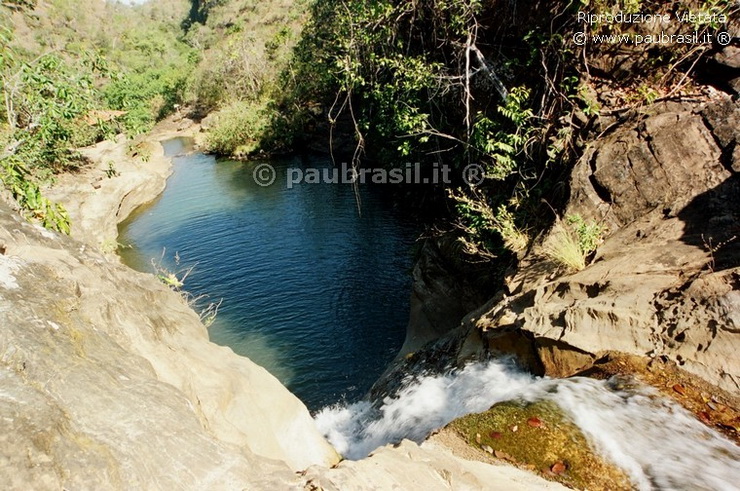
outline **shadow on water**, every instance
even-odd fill
[[[120,242],[135,246],[121,251],[122,260],[136,269],[151,271],[150,258],[159,258],[166,247],[162,265],[174,269],[196,266],[186,280],[186,289],[195,295],[208,294],[210,299],[224,299],[219,315],[210,329],[211,339],[261,364],[281,380],[313,410],[343,399],[354,400],[365,393],[402,345],[407,321],[412,259],[410,250],[418,232],[417,224],[402,220],[373,189],[363,189],[363,214],[358,217],[351,185],[303,184],[287,190],[286,175],[288,167],[331,165],[325,158],[307,157],[258,162],[216,161],[213,157],[195,153],[175,158],[175,171],[160,199],[138,211],[120,227]],[[270,186],[259,186],[253,178],[254,168],[267,162],[276,168],[276,181]],[[168,151],[184,153],[174,142]],[[175,252],[180,258],[179,266],[173,263]]]

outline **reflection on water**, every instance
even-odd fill
[[[134,246],[120,251],[125,263],[139,270],[152,271],[151,258],[159,258],[166,247],[162,263],[172,270],[195,266],[185,285],[194,295],[207,294],[212,299],[224,298],[218,318],[210,329],[211,339],[249,357],[272,372],[313,409],[345,398],[352,400],[366,392],[402,343],[408,314],[411,260],[410,249],[417,232],[415,225],[404,221],[372,190],[363,189],[363,214],[358,216],[350,185],[299,185],[288,191],[285,185],[285,170],[291,166],[329,166],[327,159],[310,157],[270,161],[277,168],[277,181],[270,187],[260,187],[251,176],[256,163],[221,161],[196,153],[175,158],[175,171],[160,199],[136,212],[120,228],[119,242]],[[173,141],[166,149],[170,156],[188,151],[183,142]],[[176,252],[180,259],[179,267],[172,262]]]

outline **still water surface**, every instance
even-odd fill
[[[362,216],[358,215],[352,188],[348,185],[304,184],[286,190],[285,169],[292,166],[328,167],[331,163],[324,157],[308,156],[269,161],[277,170],[277,180],[269,187],[257,186],[251,173],[258,162],[248,163],[220,160],[196,152],[174,158],[174,171],[163,194],[156,201],[139,209],[120,226],[119,242],[132,247],[119,250],[124,262],[137,270],[153,272],[152,259],[173,270],[183,271],[194,265],[184,287],[195,296],[207,294],[210,300],[224,299],[217,318],[209,331],[212,340],[248,357],[274,374],[313,410],[342,400],[353,401],[364,394],[402,345],[408,314],[413,243],[419,231],[416,224],[404,219],[374,189],[362,188]],[[187,140],[175,139],[164,146],[170,156],[187,152]],[[173,262],[177,253],[179,266]]]

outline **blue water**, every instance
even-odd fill
[[[262,162],[233,162],[195,153],[174,158],[174,171],[163,194],[156,201],[137,210],[120,228],[119,242],[132,247],[119,250],[125,264],[141,271],[153,272],[152,260],[182,274],[190,267],[194,267],[185,280],[185,289],[195,296],[208,295],[200,304],[224,298],[219,313],[209,331],[212,341],[227,346],[268,369],[313,410],[343,400],[352,401],[364,395],[402,345],[408,316],[413,244],[419,228],[387,204],[376,188],[361,188],[362,214],[358,214],[352,186],[337,184],[303,184],[288,190],[285,181],[287,166],[329,167],[327,158],[312,156],[268,161],[277,169],[277,181],[266,188],[256,184],[252,176],[253,169]],[[171,156],[186,151],[186,140],[167,141],[166,150]]]

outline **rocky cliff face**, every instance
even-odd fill
[[[316,429],[305,406],[264,369],[222,347],[209,343],[207,331],[183,298],[150,275],[140,274],[118,264],[116,256],[104,256],[97,247],[116,238],[116,225],[137,206],[154,198],[164,187],[171,165],[157,139],[187,135],[180,126],[189,124],[169,120],[139,144],[149,151],[147,160],[128,155],[129,142],[105,142],[85,150],[93,165],[80,174],[63,176],[50,194],[66,203],[73,221],[73,235],[83,242],[49,232],[22,220],[6,204],[0,204],[0,353],[3,378],[1,404],[6,444],[0,472],[13,482],[48,487],[111,485],[118,487],[209,487],[274,481],[282,485],[295,479],[291,471],[313,464],[332,465],[339,457]],[[113,160],[118,175],[106,177],[106,166]]]
[[[446,356],[462,360],[491,351],[514,352],[535,372],[561,377],[583,372],[611,351],[675,362],[680,368],[736,396],[740,393],[740,365],[734,353],[740,341],[740,208],[740,150],[740,105],[729,97],[713,91],[702,101],[661,103],[640,111],[617,113],[603,119],[593,139],[571,173],[571,196],[563,215],[578,215],[606,226],[607,234],[587,269],[571,274],[544,255],[544,245],[556,239],[554,232],[547,235],[506,278],[505,289],[463,321],[461,326],[436,342],[432,348],[405,362],[411,364]]]
[[[8,205],[0,202],[0,441],[0,479],[11,489],[244,489],[384,489],[398,485],[408,489],[422,485],[436,489],[563,489],[536,476],[507,465],[491,465],[466,461],[438,445],[419,446],[407,441],[397,448],[386,448],[362,462],[346,462],[333,469],[340,457],[319,433],[305,406],[265,370],[226,348],[209,343],[206,329],[181,296],[150,275],[134,272],[97,248],[136,205],[155,197],[171,167],[156,139],[176,136],[170,121],[159,127],[145,142],[154,150],[149,164],[126,156],[127,143],[105,143],[87,150],[93,165],[80,175],[65,177],[52,192],[70,205],[75,239],[52,233],[22,219]],[[105,178],[106,167],[114,156],[120,176]]]
[[[490,281],[488,272],[483,268],[470,266],[451,259],[460,256],[460,252],[451,241],[440,240],[436,242],[426,241],[412,272],[412,287],[409,320],[405,342],[399,353],[399,357],[407,355],[419,349],[427,343],[436,339],[458,326],[465,315],[486,301],[484,285]]]
[[[4,482],[41,488],[110,485],[117,487],[212,487],[274,479],[278,482],[294,479],[291,471],[312,464],[329,465],[337,461],[336,453],[317,431],[305,406],[263,369],[227,349],[208,343],[206,332],[195,313],[178,296],[152,277],[109,262],[91,247],[28,224],[0,204],[0,361],[3,464],[0,468]]]
[[[495,347],[494,332],[517,330],[531,338],[546,373],[564,377],[586,368],[608,350],[653,357],[666,357],[693,374],[735,394],[740,390],[740,365],[732,354],[740,340],[738,326],[740,307],[740,234],[739,183],[740,157],[735,143],[740,139],[740,106],[727,97],[703,104],[666,103],[614,123],[612,130],[590,146],[573,171],[571,182],[572,194],[565,215],[577,214],[607,225],[609,233],[589,268],[567,276],[535,249],[516,273],[507,280],[507,299],[471,321],[482,330],[491,331],[490,346]]]

